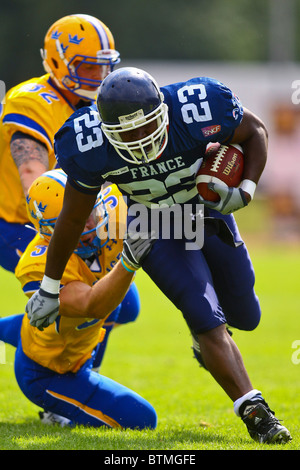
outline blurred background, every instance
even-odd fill
[[[260,116],[268,126],[270,142],[269,160],[250,212],[242,211],[241,217],[246,227],[251,218],[251,227],[260,228],[261,232],[274,239],[292,243],[300,241],[300,48],[300,0],[185,0],[152,0],[147,2],[139,0],[90,1],[72,0],[43,2],[36,0],[1,0],[0,31],[0,78],[5,84],[6,90],[20,82],[44,74],[39,50],[43,45],[43,39],[49,26],[62,16],[74,13],[84,13],[99,17],[111,30],[122,59],[121,66],[131,65],[143,68],[153,75],[161,86],[173,82],[185,80],[197,76],[211,76],[225,83],[238,95],[244,105]]]

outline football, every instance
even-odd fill
[[[212,182],[233,187],[238,187],[242,179],[244,164],[243,149],[238,144],[222,145],[218,144],[212,144],[206,149],[205,157],[196,175],[196,183],[198,191],[202,198],[209,201],[217,202],[220,198],[218,194],[208,188],[208,183]]]

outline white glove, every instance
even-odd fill
[[[57,317],[59,313],[59,294],[51,294],[47,292],[41,288],[34,293],[26,305],[25,310],[27,314],[30,321],[30,325],[37,327],[39,330],[43,331],[43,329],[47,327],[54,322]]]
[[[153,234],[139,234],[137,233],[133,235],[127,234],[127,238],[123,239],[123,250],[121,260],[122,263],[125,268],[126,269],[133,272],[139,269],[143,261],[149,253],[152,247],[156,240],[153,238]]]
[[[231,187],[226,186],[215,183],[208,183],[208,188],[218,193],[220,197],[220,201],[214,202],[204,200],[199,194],[200,202],[210,209],[216,210],[225,215],[231,213],[248,205],[244,192],[241,188],[237,188]]]

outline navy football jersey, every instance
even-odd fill
[[[190,202],[197,194],[195,176],[201,164],[208,142],[225,142],[230,140],[236,128],[242,120],[243,110],[240,101],[226,86],[215,79],[200,77],[185,82],[172,84],[161,88],[169,114],[168,143],[161,156],[150,163],[137,165],[122,159],[101,131],[101,124],[97,110],[94,106],[82,108],[71,116],[55,136],[55,151],[59,166],[67,173],[69,182],[83,192],[98,192],[102,184],[106,181],[117,184],[121,192],[126,195],[128,204],[138,202],[150,207],[168,206]]]

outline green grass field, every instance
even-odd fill
[[[153,404],[158,414],[158,425],[155,431],[123,431],[107,429],[95,429],[79,427],[72,429],[41,425],[38,418],[38,408],[27,400],[18,389],[13,370],[14,350],[10,345],[5,348],[6,364],[0,364],[0,450],[11,450],[163,450],[188,451],[205,450],[294,450],[300,448],[299,431],[300,402],[299,398],[300,380],[300,364],[292,362],[293,342],[300,339],[299,316],[300,306],[299,283],[300,247],[286,247],[280,244],[256,243],[254,235],[250,233],[249,246],[256,271],[256,289],[261,301],[263,315],[259,327],[253,332],[234,331],[234,339],[242,352],[246,366],[255,388],[260,389],[271,407],[290,430],[293,440],[283,447],[276,445],[260,445],[251,440],[243,423],[235,416],[231,401],[205,370],[199,368],[197,362],[192,357],[190,337],[185,323],[180,314],[142,272],[138,273],[137,282],[141,292],[142,310],[139,319],[133,324],[120,327],[111,336],[101,372],[106,375],[134,389]],[[26,301],[14,277],[0,269],[1,301],[0,316],[22,312]]]

